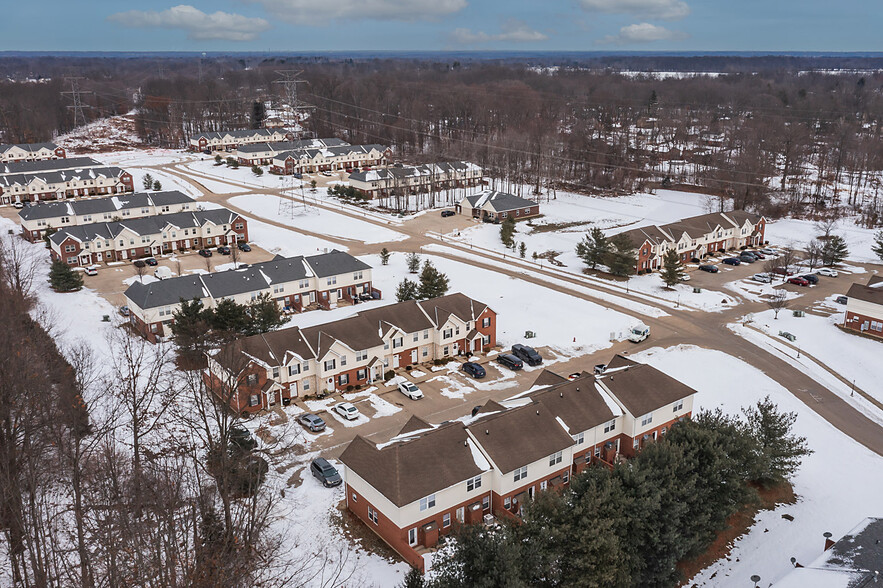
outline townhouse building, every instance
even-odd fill
[[[13,161],[0,164],[0,203],[7,204],[19,202],[29,202],[122,193],[133,192],[133,181],[130,173],[115,166],[106,166],[95,160],[87,157],[32,161]]]
[[[467,161],[454,162],[431,163],[415,166],[395,165],[387,168],[355,172],[349,176],[350,185],[366,198],[373,199],[397,194],[404,195],[453,188],[478,186],[483,180],[483,171],[481,167]]]
[[[389,370],[453,356],[462,352],[479,353],[496,346],[496,315],[491,307],[459,293],[424,301],[408,301],[367,309],[347,318],[309,327],[294,326],[257,336],[240,339],[208,357],[208,367],[203,374],[207,387],[215,391],[238,412],[255,412],[297,396],[351,389],[381,380]]]
[[[875,275],[865,284],[854,283],[847,292],[847,305],[843,324],[844,328],[883,340],[883,276]]]
[[[495,518],[519,518],[536,493],[562,487],[591,463],[612,468],[622,446],[624,456],[633,454],[631,440],[643,440],[651,423],[636,426],[629,410],[647,410],[656,418],[652,425],[661,431],[664,411],[678,405],[667,425],[689,415],[695,391],[651,367],[616,356],[608,368],[617,384],[606,386],[602,384],[608,377],[583,373],[572,381],[548,372],[541,373],[534,386],[525,393],[501,402],[488,401],[472,416],[435,426],[413,416],[392,440],[377,444],[358,435],[342,453],[347,507],[409,563],[423,571],[424,557],[455,524],[478,524]],[[655,397],[644,406],[637,404],[637,397],[645,395]],[[659,385],[667,392],[656,392]]]
[[[19,161],[32,161],[58,159],[63,159],[67,156],[65,149],[52,142],[46,142],[44,143],[16,144],[0,144],[0,163]]]
[[[391,151],[389,147],[376,144],[360,145],[347,145],[342,145],[313,148],[313,147],[297,149],[280,153],[273,157],[270,168],[272,172],[286,175],[307,173],[343,171],[351,171],[356,168],[385,165],[391,156]]]
[[[189,141],[189,147],[191,151],[208,151],[212,152],[221,151],[232,151],[243,145],[259,143],[268,143],[288,141],[293,141],[296,135],[295,131],[283,128],[263,128],[257,129],[214,131],[198,133],[192,136]]]
[[[324,254],[286,258],[278,255],[271,261],[253,264],[248,267],[198,275],[179,276],[145,284],[136,281],[125,291],[126,303],[130,310],[129,320],[133,327],[151,342],[171,336],[171,325],[182,300],[199,299],[205,308],[214,308],[222,301],[228,299],[244,305],[263,295],[269,295],[284,311],[292,313],[321,308],[330,309],[342,304],[353,304],[365,299],[380,298],[381,292],[372,286],[372,267],[345,252],[334,250]],[[329,289],[328,281],[335,282]]]
[[[52,234],[49,239],[52,258],[61,260],[72,266],[88,266],[94,264],[153,256],[168,253],[207,248],[219,245],[226,245],[248,240],[247,220],[236,213],[224,208],[191,211],[65,227]]]
[[[516,220],[540,215],[539,203],[507,193],[491,190],[485,190],[478,193],[464,198],[457,206],[457,211],[462,214],[469,214],[474,218],[489,222],[498,222],[510,217]]]
[[[327,138],[305,139],[298,140],[240,145],[234,155],[241,165],[269,165],[278,154],[309,148],[316,149],[347,146],[350,144],[340,138]]]
[[[664,254],[670,250],[675,250],[682,262],[731,249],[762,246],[765,242],[764,238],[766,218],[740,210],[721,213],[714,213],[687,218],[666,225],[642,227],[623,232],[630,238],[635,248],[636,263],[635,272],[651,271],[662,267]]]
[[[26,205],[19,212],[22,235],[31,242],[41,239],[47,230],[57,230],[65,227],[91,224],[97,222],[110,222],[127,218],[139,218],[164,214],[195,210],[197,206],[195,200],[178,191],[165,191],[167,192],[137,193],[84,200],[44,202]]]

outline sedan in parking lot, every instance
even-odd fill
[[[441,217],[445,218],[454,216],[456,212],[449,210],[444,210],[442,211],[441,212]]]
[[[758,260],[755,256],[743,254],[738,258],[741,262],[748,263],[753,263]]]
[[[809,286],[810,282],[803,277],[799,276],[795,276],[788,279],[787,282],[793,284],[801,286]]]
[[[405,380],[398,383],[398,390],[406,396],[413,400],[418,400],[423,398],[424,396],[422,392],[416,385],[411,382]]]
[[[760,250],[761,252],[767,255],[775,255],[777,254],[776,250],[775,250],[771,248],[764,248]]]
[[[486,376],[486,371],[484,367],[477,363],[473,362],[466,362],[460,367],[463,371],[473,377],[473,378],[480,379]]]
[[[771,283],[772,278],[769,274],[765,273],[759,273],[753,275],[751,279],[757,282],[766,283]]]
[[[217,247],[217,252],[220,254],[226,255],[230,255],[231,251],[230,247],[222,245]]]
[[[781,267],[777,267],[772,270],[772,273],[779,275],[786,276],[791,276],[795,273],[794,272],[785,268]]]
[[[510,354],[500,354],[497,359],[498,363],[513,370],[519,370],[523,369],[523,364],[522,360],[515,356]]]
[[[801,276],[799,276],[807,280],[810,284],[815,285],[819,283],[819,279],[817,275],[813,274],[806,274]]]
[[[90,266],[91,267],[86,267],[84,270],[86,275],[89,276],[97,276],[98,274],[97,268]]]
[[[158,265],[158,261],[154,258],[153,257],[149,257],[144,260],[145,264],[153,267]]]
[[[359,410],[351,403],[347,402],[343,402],[334,406],[333,409],[339,415],[348,420],[356,420],[360,415]]]
[[[729,257],[722,260],[722,263],[730,265],[737,266],[741,264],[741,260],[738,258],[733,257]]]
[[[237,244],[237,248],[241,251],[245,252],[249,252],[251,251],[251,247],[248,243],[243,241]]]
[[[835,300],[836,303],[840,304],[844,304],[844,305],[848,303],[848,297],[844,295],[839,295]]]
[[[705,264],[707,265],[701,265],[699,266],[699,270],[711,273],[717,273],[719,272],[719,268],[717,266],[709,264]]]
[[[832,277],[838,277],[838,272],[830,268],[820,268],[816,273],[821,276]]]
[[[334,487],[338,486],[342,483],[342,479],[337,469],[333,466],[324,458],[319,457],[312,461],[310,468],[312,475],[326,487]]]
[[[760,260],[766,259],[766,254],[765,256],[762,252],[754,251],[746,251],[742,254],[749,254],[753,256],[757,259],[762,259]]]
[[[298,416],[298,422],[312,432],[320,432],[326,429],[326,423],[322,418],[314,414],[308,413]]]
[[[205,257],[212,257],[213,254],[211,250],[206,249],[202,249],[198,252],[200,256]]]

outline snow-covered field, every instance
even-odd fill
[[[878,516],[883,510],[883,495],[879,490],[883,482],[883,458],[841,433],[762,372],[735,358],[719,352],[687,346],[664,349],[655,348],[634,355],[637,359],[648,363],[698,390],[697,408],[720,408],[732,414],[768,394],[784,410],[799,413],[793,432],[805,437],[815,453],[806,458],[793,481],[799,500],[795,505],[782,506],[773,511],[762,512],[748,534],[737,541],[730,557],[719,560],[694,578],[688,584],[703,587],[748,587],[747,579],[753,574],[760,575],[762,587],[775,582],[791,569],[790,556],[805,564],[813,560],[821,553],[824,543],[822,533],[828,531],[836,538],[848,531],[867,516]],[[783,513],[794,516],[793,522],[782,518]]]
[[[299,233],[252,219],[248,223],[249,240],[271,253],[278,254],[288,257],[300,255],[312,255],[329,251],[334,248],[345,252],[348,248],[344,245],[338,244],[315,237]]]
[[[243,191],[243,187],[236,187],[224,182],[225,180],[258,189],[290,187],[292,181],[299,186],[299,182],[290,177],[279,176],[274,174],[264,173],[258,176],[253,173],[250,166],[244,165],[237,168],[232,168],[225,165],[216,165],[213,157],[202,155],[200,159],[180,166],[183,172],[189,170],[198,174],[216,178],[220,182],[215,182],[197,177],[198,181],[213,191],[220,193],[226,193]]]
[[[875,255],[871,249],[874,241],[875,230],[858,226],[850,219],[841,219],[834,227],[832,234],[839,235],[846,240],[849,250],[848,260],[863,263],[880,263],[880,258]],[[818,236],[821,232],[813,221],[793,219],[780,219],[767,224],[765,235],[767,240],[778,245],[784,245],[793,243],[796,248],[801,249],[805,247],[809,241]]]

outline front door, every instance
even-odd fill
[[[335,388],[334,385],[334,377],[329,377],[326,382],[326,391],[333,392]]]
[[[393,367],[397,369],[400,365],[400,358],[398,354],[394,354],[393,357]]]
[[[456,518],[458,522],[463,523],[464,521],[464,507],[459,507],[456,511]]]
[[[289,389],[289,393],[291,398],[294,398],[298,396],[298,384],[297,382],[293,382],[292,384],[291,382]]]
[[[411,351],[411,362],[412,364],[416,364],[418,360],[418,353],[417,349],[415,349]]]
[[[275,390],[271,390],[267,392],[267,399],[268,405],[275,405],[276,401],[276,392]]]

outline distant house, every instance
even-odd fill
[[[369,199],[399,195],[401,196],[452,188],[472,187],[481,183],[483,176],[482,168],[474,163],[463,161],[430,163],[414,166],[396,164],[387,168],[364,170],[349,175],[349,183],[357,192]]]
[[[243,145],[257,143],[268,143],[294,140],[296,132],[283,128],[265,128],[261,129],[254,129],[219,131],[197,133],[190,138],[189,145],[191,151],[232,151]]]
[[[474,218],[478,218],[484,221],[501,221],[509,217],[519,220],[540,215],[539,203],[507,193],[490,190],[486,190],[474,195],[465,197],[457,206],[459,212],[463,214],[469,214]]]
[[[371,167],[385,164],[391,156],[391,148],[378,144],[356,145],[343,144],[339,145],[300,148],[289,151],[279,153],[273,157],[270,168],[272,172],[281,174],[290,175],[296,173],[312,173],[328,171],[351,171],[355,168]]]
[[[31,161],[61,159],[66,158],[66,152],[64,148],[50,142],[44,143],[20,144],[6,144],[0,145],[0,163],[16,161]]]
[[[254,143],[242,145],[237,148],[234,155],[241,165],[270,165],[274,158],[281,153],[299,149],[345,146],[350,144],[338,138],[318,138],[287,141]]]
[[[0,163],[0,203],[9,204],[16,202],[30,202],[112,194],[128,193],[134,191],[131,173],[114,166],[108,166],[88,157],[66,159],[55,159],[32,161],[13,161]]]
[[[854,283],[850,288],[847,294],[848,298],[847,305],[843,327],[855,331],[878,338],[883,339],[883,276],[873,276],[867,284]]]

